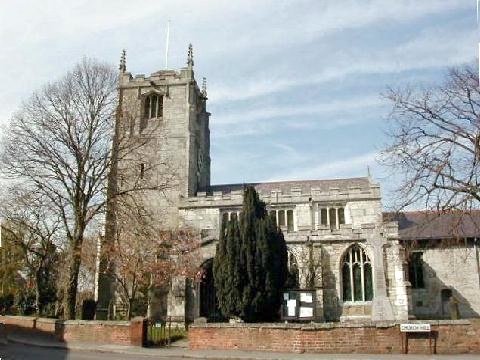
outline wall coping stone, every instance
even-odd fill
[[[55,323],[59,321],[59,319],[51,318],[36,318],[36,322],[39,323],[39,322],[42,323]]]
[[[13,315],[1,315],[0,318],[10,318],[22,320],[32,320],[37,319],[37,317],[31,316]]]
[[[208,323],[204,324],[198,323],[193,323],[188,327],[195,328],[245,328],[288,329],[295,329],[305,331],[309,331],[322,329],[341,328],[360,328],[364,327],[371,328],[383,328],[394,327],[404,323],[426,323],[434,326],[447,325],[471,325],[470,319],[463,319],[459,320],[413,320],[389,322],[371,322],[367,321],[347,323],[334,322],[318,323],[309,323],[305,324],[299,323],[221,323]]]
[[[189,326],[201,328],[205,327],[218,328],[268,328],[312,330],[326,328],[347,328],[370,327],[385,328],[399,325],[405,323],[425,323],[436,326],[441,325],[471,325],[472,321],[479,321],[480,319],[468,319],[450,320],[447,319],[443,320],[411,320],[390,322],[386,321],[373,322],[369,321],[359,321],[348,323],[333,322],[313,323],[232,323],[208,323],[204,324],[194,323]],[[68,325],[94,325],[117,326],[130,326],[130,321],[96,320],[67,320],[15,315],[1,315],[0,320],[9,318],[21,320],[33,320],[44,323],[58,323]]]
[[[130,326],[130,321],[123,321],[101,320],[58,320],[59,322],[64,324],[67,325],[94,325],[113,326]]]
[[[66,320],[50,318],[45,318],[30,316],[3,315],[0,318],[0,320],[9,318],[15,320],[15,319],[22,320],[34,321],[44,323],[56,323],[68,325],[93,325],[116,326],[130,326],[130,321],[98,320]]]

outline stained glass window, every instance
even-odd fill
[[[369,258],[361,247],[357,245],[353,245],[348,249],[343,258],[342,273],[343,302],[371,301],[373,298],[372,266]]]
[[[351,285],[350,273],[350,269],[349,264],[345,263],[344,262],[342,270],[343,286],[343,297],[344,301],[351,301],[352,297],[351,288],[350,283]]]
[[[373,291],[372,272],[372,268],[370,263],[365,263],[364,266],[364,287],[365,301],[371,301],[373,298]]]

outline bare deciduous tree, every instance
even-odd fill
[[[61,224],[61,218],[52,212],[48,200],[41,194],[32,193],[21,189],[10,188],[9,196],[3,199],[0,208],[0,213],[4,221],[4,231],[8,232],[10,241],[21,250],[24,266],[28,276],[32,279],[35,289],[35,306],[37,315],[44,314],[43,310],[47,304],[53,305],[56,299],[56,292],[59,254],[57,250],[61,242],[59,241]]]
[[[393,109],[390,115],[391,127],[388,134],[390,143],[383,152],[381,161],[392,168],[394,174],[402,177],[395,206],[399,209],[414,205],[434,210],[444,211],[454,209],[464,209],[478,208],[480,200],[480,116],[480,98],[479,79],[477,70],[469,66],[450,70],[444,84],[424,90],[405,89],[401,90],[389,90],[385,97],[393,103]]]
[[[199,265],[195,251],[200,245],[200,235],[191,229],[181,228],[174,230],[168,230],[162,229],[161,224],[154,219],[154,215],[142,206],[129,204],[134,199],[130,198],[128,205],[123,203],[118,207],[117,216],[117,233],[114,246],[103,249],[110,252],[106,258],[113,262],[116,290],[127,311],[127,318],[132,317],[132,308],[134,301],[138,300],[141,288],[150,287],[156,288],[168,285],[172,278],[179,276],[194,279],[198,273]]]
[[[150,141],[155,130],[155,126],[143,130],[141,134],[132,134],[127,125],[136,121],[136,113],[122,113],[122,105],[118,101],[117,91],[118,81],[117,73],[108,65],[85,58],[61,79],[44,87],[25,102],[14,116],[4,137],[0,160],[0,173],[10,181],[10,186],[21,187],[46,199],[51,205],[51,210],[59,216],[67,244],[66,251],[68,258],[65,262],[68,266],[64,297],[65,318],[74,318],[79,273],[82,259],[82,248],[85,237],[93,232],[92,221],[99,215],[104,215],[106,210],[106,235],[114,233],[116,220],[115,215],[117,198],[135,191],[162,190],[169,186],[170,177],[166,175],[156,181],[142,181],[141,176],[135,174],[118,187],[118,164],[134,173],[141,161],[142,147]],[[166,159],[156,159],[149,162],[147,172],[158,166],[168,167]],[[174,169],[163,173],[173,175]]]
[[[48,85],[31,97],[14,116],[7,132],[1,160],[3,172],[21,186],[46,198],[60,217],[68,242],[69,266],[67,287],[65,291],[65,317],[75,318],[75,305],[82,243],[89,224],[94,217],[103,210],[105,203],[106,179],[109,169],[111,156],[111,141],[114,123],[114,115],[117,103],[117,74],[111,67],[85,58],[60,80]]]

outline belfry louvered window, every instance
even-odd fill
[[[151,94],[145,98],[144,105],[144,119],[146,119],[159,118],[163,116],[163,96],[156,94]]]
[[[357,245],[353,245],[348,249],[343,258],[342,265],[342,278],[343,300],[345,302],[372,301],[373,297],[372,264],[369,258],[361,247]]]

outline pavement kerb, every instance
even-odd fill
[[[346,360],[359,359],[368,360],[374,359],[389,360],[405,360],[412,355],[397,354],[330,354],[298,353],[279,353],[233,350],[221,351],[223,350],[192,350],[180,348],[144,348],[131,346],[113,345],[103,345],[88,343],[62,343],[51,341],[41,341],[9,334],[7,338],[9,342],[31,346],[88,352],[107,353],[115,353],[133,356],[138,355],[155,357],[158,359],[166,359],[173,357],[188,359],[231,360],[317,360],[321,359],[336,360]],[[456,357],[460,359],[478,359],[478,355],[467,354],[452,355],[413,355],[417,359],[430,360],[442,358],[449,359]]]
[[[208,354],[208,351],[196,353],[187,353],[191,350],[162,349],[142,348],[115,348],[114,346],[107,348],[101,345],[87,343],[81,344],[69,344],[27,340],[21,337],[9,335],[7,337],[9,342],[25,345],[66,350],[84,351],[93,352],[116,353],[128,355],[143,355],[159,357],[166,357],[173,356],[182,358],[220,360],[270,360],[283,360],[296,357],[301,354],[285,354],[279,358],[277,354],[269,353],[265,353],[260,356],[253,354],[246,353],[241,356],[234,354],[229,355],[224,353],[220,354]]]

